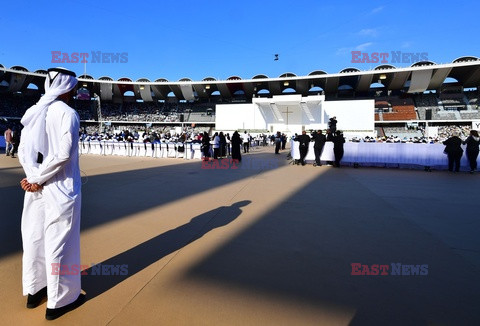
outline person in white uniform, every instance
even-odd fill
[[[75,73],[62,68],[53,68],[48,70],[45,83],[45,93],[37,104],[27,110],[21,121],[23,127],[18,155],[26,176],[20,183],[25,194],[21,228],[23,247],[23,295],[28,295],[26,308],[36,308],[47,295],[46,319],[52,320],[81,305],[85,300],[85,295],[81,293],[80,244],[81,181],[78,152],[79,128],[79,115],[67,104],[73,97],[77,81]]]

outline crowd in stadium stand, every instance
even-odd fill
[[[182,114],[185,122],[214,122],[214,105],[203,106],[179,103],[166,103],[158,104],[142,102],[126,102],[122,104],[103,102],[101,106],[102,121],[113,121],[117,122],[132,121],[159,122],[180,122]]]
[[[156,102],[131,102],[116,103],[105,101],[101,102],[100,113],[97,108],[97,102],[93,100],[75,100],[73,105],[83,122],[83,139],[113,139],[126,141],[125,137],[119,134],[118,130],[126,131],[133,141],[141,141],[151,138],[151,133],[157,134],[166,139],[173,125],[164,125],[170,122],[178,124],[182,117],[184,122],[188,122],[184,139],[196,140],[196,136],[206,131],[210,133],[213,128],[208,126],[189,127],[191,123],[213,123],[215,119],[215,104],[206,103],[172,102],[168,101]],[[432,114],[431,120],[470,120],[480,119],[480,113],[478,105],[480,96],[478,90],[455,93],[456,88],[449,88],[445,95],[439,96],[432,92],[412,95],[404,94],[400,96],[383,96],[375,99],[376,117],[385,117],[389,114],[405,116],[415,112],[415,119],[426,120],[426,113],[429,109]],[[442,141],[450,136],[456,131],[463,137],[467,137],[470,130],[469,124],[463,121],[461,125],[439,127],[438,136],[434,138],[428,138],[420,125],[412,129],[406,126],[388,126],[377,128],[382,130],[377,138],[351,139],[351,141],[404,142],[435,142]],[[17,94],[5,94],[0,94],[0,116],[9,119],[20,119],[28,108],[37,102],[40,97]],[[443,102],[452,100],[463,103],[460,110],[445,109]],[[251,140],[258,144],[264,144],[263,138],[270,139],[270,134],[258,132],[254,134],[262,139]],[[112,122],[110,126],[99,130],[99,113],[102,121]],[[5,130],[8,123],[0,121],[0,131]],[[145,130],[145,123],[151,123],[154,125]],[[163,125],[154,124],[159,122]]]
[[[458,93],[445,93],[437,95],[436,93],[427,93],[411,95],[395,96],[384,96],[375,98],[375,121],[411,120],[459,120],[480,119],[480,111],[478,105],[478,100],[480,97],[478,91],[466,91]]]
[[[116,125],[115,128],[111,127],[104,127],[101,132],[99,125],[83,126],[81,132],[81,141],[88,141],[96,140],[103,141],[117,141],[140,142],[152,142],[156,141],[160,142],[177,141],[181,140],[182,141],[195,141],[198,135],[204,132],[210,132],[211,127],[186,127],[181,135],[176,135],[171,126],[158,126],[147,128],[143,126],[135,125]]]
[[[354,142],[378,142],[401,143],[435,143],[442,142],[456,134],[463,139],[467,138],[470,133],[471,125],[447,125],[447,126],[438,126],[438,134],[434,137],[430,136],[426,136],[426,133],[424,129],[420,127],[410,130],[406,127],[383,127],[385,136],[373,137],[366,137],[362,139],[356,138],[350,140]]]
[[[24,96],[17,94],[2,94],[0,97],[0,116],[5,117],[18,118],[22,117],[26,110],[33,105],[39,100],[40,96]]]
[[[79,115],[81,120],[96,120],[96,116],[95,111],[92,107],[92,101],[76,100],[73,105],[75,110],[77,111]]]
[[[211,104],[198,105],[194,105],[187,103],[167,103],[125,102],[119,104],[105,101],[101,103],[101,108],[100,113],[103,121],[123,122],[127,121],[160,122],[179,122],[182,114],[185,122],[214,122],[215,106]],[[40,97],[36,96],[24,96],[17,94],[0,94],[0,116],[12,118],[21,118],[27,109],[36,103]],[[72,104],[73,108],[78,112],[82,121],[98,121],[97,102],[89,100],[75,100]]]
[[[466,91],[459,93],[450,93],[438,94],[430,92],[412,95],[407,94],[392,96],[375,97],[375,121],[427,120],[463,120],[480,119],[479,100],[480,96],[478,91]],[[121,122],[129,121],[162,122],[180,122],[182,115],[185,122],[215,122],[215,104],[202,103],[204,104],[182,102],[130,102],[116,103],[105,101],[101,101],[101,110],[97,113],[97,102],[92,100],[75,100],[73,106],[78,112],[82,121],[98,121],[99,112],[103,121]],[[39,96],[26,96],[19,94],[0,94],[0,108],[1,116],[8,117],[22,117],[26,109],[38,101]]]

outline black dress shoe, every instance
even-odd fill
[[[48,320],[53,320],[58,318],[70,311],[74,310],[80,306],[84,303],[86,298],[85,294],[80,294],[78,298],[73,302],[65,306],[57,308],[49,309],[48,307],[46,310],[46,314],[45,318]]]
[[[44,287],[44,288],[40,290],[35,294],[34,295],[28,294],[26,307],[30,309],[35,308],[41,303],[43,299],[47,297],[47,287]]]

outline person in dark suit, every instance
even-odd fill
[[[211,155],[210,154],[210,138],[207,132],[204,132],[202,139],[202,143],[203,159],[204,161],[208,161]]]
[[[324,135],[323,134],[321,130],[318,130],[317,133],[313,134],[314,146],[314,150],[316,166],[320,166],[322,165],[320,159],[321,153],[322,155],[323,150],[326,140],[326,136]]]
[[[298,136],[295,140],[299,142],[300,159],[299,161],[302,165],[302,166],[306,165],[305,158],[308,152],[310,140],[310,138],[306,133],[306,131],[302,131],[302,135]]]
[[[279,132],[278,131],[275,137],[274,136],[275,148],[275,154],[279,154],[279,153],[281,146],[281,141],[282,141],[281,137],[281,133]]]
[[[228,132],[225,137],[226,139],[226,147],[228,154],[228,156],[231,156],[231,138]]]
[[[463,154],[463,149],[461,148],[462,140],[458,137],[458,133],[453,133],[455,134],[442,143],[446,146],[444,151],[448,157],[448,170],[451,171],[459,172],[461,158]]]
[[[227,147],[226,149],[227,143],[226,138],[222,131],[221,133],[220,131],[219,135],[220,141],[219,156],[222,157],[226,157]]]
[[[329,129],[331,130],[332,134],[336,134],[335,133],[337,129],[337,121],[335,116],[329,119]]]
[[[471,130],[470,133],[469,137],[464,141],[462,143],[467,145],[466,148],[466,155],[469,161],[470,169],[470,173],[474,173],[474,172],[477,168],[477,158],[479,154],[479,150],[480,138],[477,130]]]
[[[330,129],[327,129],[326,134],[326,142],[333,142],[334,138],[334,135]],[[333,162],[331,161],[327,161],[327,165],[329,166],[333,165]]]
[[[241,153],[242,139],[239,134],[238,131],[235,131],[232,136],[231,141],[231,148],[232,160],[237,160],[239,163],[241,160]]]
[[[340,162],[343,157],[344,153],[344,146],[345,140],[341,131],[336,131],[334,138],[333,136],[334,150],[335,162],[334,166],[336,167],[340,167]]]
[[[286,145],[287,141],[287,135],[284,133],[282,133],[281,138],[281,149],[284,150],[285,150]]]

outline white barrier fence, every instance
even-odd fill
[[[127,142],[97,141],[86,141],[82,142],[79,142],[79,154],[110,155],[137,157],[171,158],[196,159],[201,159],[202,155],[200,143],[183,143],[179,142],[161,143],[149,143]]]
[[[362,143],[348,142],[344,144],[344,155],[341,161],[342,163],[357,164],[369,166],[382,165],[395,165],[408,167],[412,168],[417,167],[431,167],[437,169],[448,169],[448,160],[447,156],[444,152],[445,146],[441,143],[430,144],[418,143]],[[320,158],[321,161],[334,161],[333,142],[326,142]],[[299,145],[299,141],[291,141],[291,155],[293,159],[300,159]],[[308,152],[305,160],[311,162],[315,161],[314,148],[314,142],[310,142]],[[469,170],[469,164],[465,152],[465,145],[463,145],[464,153],[461,160],[461,170]],[[480,167],[480,155],[476,161]]]

